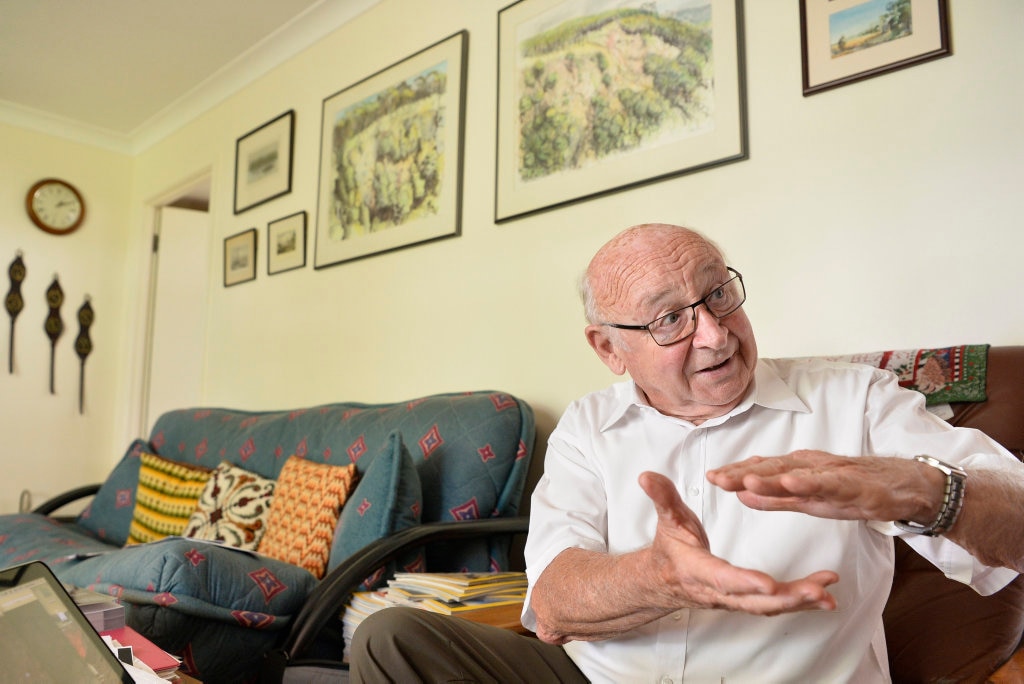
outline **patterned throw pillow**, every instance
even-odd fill
[[[223,542],[228,546],[256,551],[266,531],[266,523],[275,489],[275,482],[224,461],[212,473],[202,492],[184,531],[184,536]]]
[[[333,569],[369,544],[407,528],[420,525],[422,510],[422,491],[420,478],[400,432],[396,430],[390,433],[377,451],[364,457],[372,459],[351,496],[351,502],[342,510],[331,551],[329,569]],[[395,570],[410,571],[422,570],[424,566],[423,549],[418,547],[397,558],[392,566],[368,579],[362,588],[372,589],[383,584]]]
[[[347,499],[356,479],[356,464],[340,466],[312,462],[293,455],[287,460],[278,477],[274,502],[268,519],[267,532],[259,548],[260,553],[306,568],[317,578],[323,577],[327,568],[331,545],[340,512]]]
[[[167,460],[151,453],[141,453],[140,458],[139,475],[133,517],[129,527],[127,545],[155,541],[168,536],[181,535],[184,530],[210,475],[210,469]]]
[[[143,452],[152,452],[153,448],[144,440],[136,439],[129,446],[123,457],[108,476],[88,506],[82,511],[77,520],[77,524],[105,542],[119,546],[126,544],[133,516],[140,464],[140,457]]]

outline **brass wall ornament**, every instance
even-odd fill
[[[89,329],[94,320],[94,312],[91,306],[90,297],[86,294],[84,304],[78,309],[77,316],[80,328],[75,343],[75,350],[80,359],[79,407],[80,414],[84,413],[84,375],[86,359],[93,349],[93,345],[89,335]]]
[[[11,283],[5,302],[5,306],[11,320],[10,325],[9,354],[9,373],[14,374],[14,360],[15,322],[17,317],[24,307],[24,300],[20,290],[21,284],[25,279],[27,272],[22,257],[22,252],[18,249],[15,260],[10,265],[8,271]]]
[[[55,395],[55,350],[57,341],[64,331],[64,324],[60,316],[60,308],[64,299],[64,294],[55,273],[53,281],[46,291],[46,299],[49,309],[49,313],[45,321],[44,329],[51,342],[50,379],[50,393]]]

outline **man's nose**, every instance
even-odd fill
[[[719,349],[725,346],[728,335],[728,331],[718,318],[711,313],[704,304],[695,308],[696,327],[693,337],[693,345],[704,348]]]

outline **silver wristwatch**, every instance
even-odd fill
[[[938,469],[946,475],[946,481],[943,502],[937,517],[930,525],[922,525],[911,521],[903,520],[895,521],[895,525],[903,531],[929,536],[938,536],[950,530],[958,517],[963,505],[967,474],[962,468],[944,462],[926,455],[917,455],[913,459]]]

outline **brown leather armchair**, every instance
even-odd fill
[[[884,616],[892,679],[898,683],[936,683],[969,682],[1018,683],[1024,681],[1024,576],[1019,577],[1004,589],[989,597],[980,596],[969,587],[951,580],[897,539],[895,579]],[[987,369],[987,400],[981,403],[953,403],[954,416],[948,420],[953,425],[980,429],[1024,461],[1024,346],[992,346],[989,351]]]

